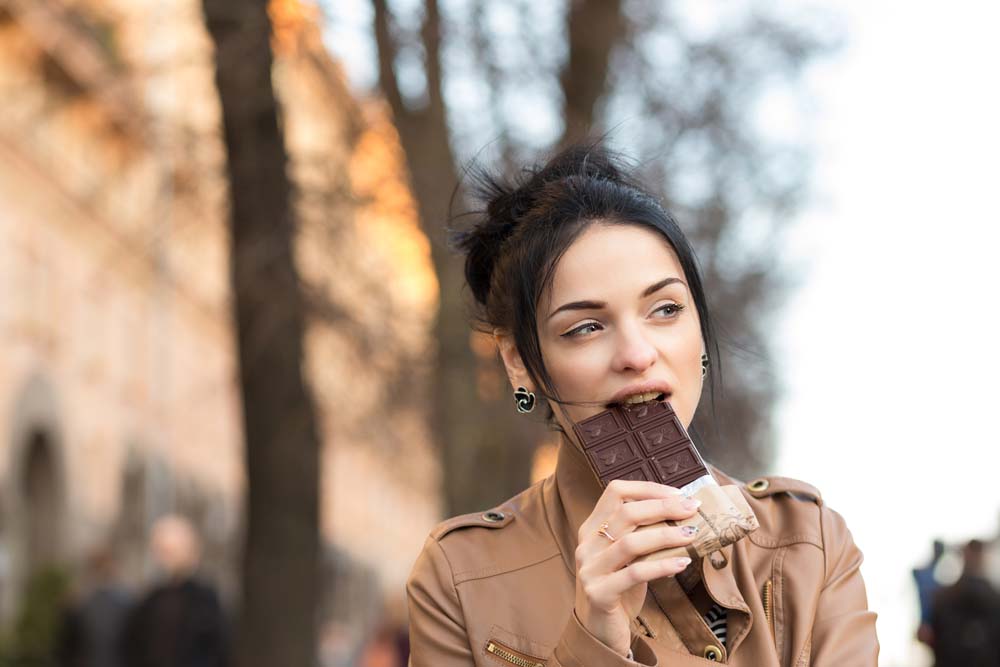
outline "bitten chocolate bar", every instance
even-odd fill
[[[664,400],[631,406],[619,405],[574,424],[574,430],[593,469],[604,487],[613,479],[654,481],[680,488],[710,474],[703,460],[670,404]]]

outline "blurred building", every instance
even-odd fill
[[[112,543],[128,580],[137,584],[148,573],[145,542],[152,520],[170,510],[195,519],[207,541],[207,567],[231,596],[235,590],[243,476],[238,394],[229,301],[226,239],[224,158],[211,48],[198,0],[0,0],[0,425],[0,620],[10,618],[27,573],[50,562],[73,571],[91,550]],[[383,596],[401,595],[406,573],[439,509],[437,468],[426,426],[423,383],[436,288],[427,242],[419,230],[395,131],[378,102],[352,99],[341,71],[322,47],[315,10],[294,0],[272,1],[277,59],[274,70],[301,222],[296,251],[314,313],[307,335],[307,369],[321,414],[325,442],[323,516],[331,591],[326,616],[349,626],[373,614]]]

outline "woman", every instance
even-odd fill
[[[569,434],[573,424],[619,402],[668,400],[686,428],[695,414],[716,344],[694,255],[676,223],[604,148],[593,146],[567,149],[511,186],[485,176],[478,191],[487,204],[480,220],[457,238],[466,256],[466,279],[480,309],[481,321],[494,335],[521,413],[544,403],[553,426],[564,433],[554,474],[490,511],[451,518],[433,529],[408,579],[412,666],[507,665],[617,666],[640,664],[681,667],[720,662],[750,667],[876,665],[878,646],[859,568],[862,557],[841,517],[823,504],[817,490],[803,482],[777,477],[762,478],[745,485],[710,467],[719,484],[740,484],[761,526],[748,537],[723,549],[724,558],[635,560],[644,554],[691,543],[694,537],[663,521],[692,517],[697,503],[658,483],[615,480],[603,489]]]

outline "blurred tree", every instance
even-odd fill
[[[460,288],[463,282],[462,260],[448,249],[444,225],[459,175],[451,145],[441,77],[441,20],[437,0],[425,0],[421,39],[425,57],[426,95],[422,101],[412,105],[405,100],[394,68],[399,50],[386,0],[373,0],[375,16],[374,30],[379,56],[379,82],[391,107],[405,152],[420,217],[429,240],[441,290],[435,340],[437,345],[431,425],[442,448],[446,512],[452,514],[468,512],[488,506],[509,495],[509,490],[523,488],[530,472],[532,450],[544,432],[538,424],[511,419],[512,404],[496,371],[491,342],[470,334],[467,313]]]
[[[20,607],[14,619],[11,636],[0,643],[0,664],[23,665],[42,665],[53,664],[57,655],[59,638],[65,613],[71,598],[71,581],[67,572],[56,566],[46,566],[36,570],[27,579],[20,602]]]
[[[248,489],[242,579],[242,599],[236,653],[239,667],[315,664],[317,640],[316,615],[319,599],[319,439],[312,400],[302,375],[304,300],[291,249],[295,226],[290,199],[291,186],[286,172],[287,158],[272,82],[271,28],[265,0],[203,0],[206,22],[215,46],[216,80],[221,102],[230,196],[230,268],[237,338]]]
[[[604,96],[608,87],[611,56],[626,36],[626,22],[622,10],[622,0],[586,0],[577,2],[570,2],[566,20],[566,30],[568,45],[568,56],[559,76],[563,99],[563,129],[559,145],[564,145],[585,138],[592,132],[598,104]]]
[[[722,359],[712,359],[717,380],[725,367],[725,382],[716,396],[717,411],[700,409],[694,424],[708,458],[735,475],[749,476],[766,466],[773,454],[771,421],[779,391],[767,333],[790,279],[780,261],[780,232],[803,197],[808,165],[805,152],[769,141],[759,133],[754,113],[770,86],[792,82],[803,66],[832,44],[817,37],[811,23],[771,18],[751,4],[708,21],[691,19],[699,14],[683,3],[628,3],[623,0],[574,0],[559,9],[522,0],[509,3],[470,2],[443,17],[436,0],[414,4],[372,0],[379,84],[394,113],[407,156],[421,219],[431,240],[441,288],[437,358],[435,426],[442,448],[448,514],[485,508],[526,487],[532,451],[542,437],[537,425],[513,415],[506,384],[494,361],[491,342],[469,338],[460,264],[444,244],[444,227],[461,160],[482,150],[485,137],[492,137],[501,162],[510,169],[546,148],[604,132],[625,120],[634,141],[620,141],[688,233],[702,261],[708,292],[721,328]]]

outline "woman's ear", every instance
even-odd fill
[[[524,365],[522,358],[518,351],[512,335],[499,329],[495,329],[493,335],[512,388],[525,387],[530,391],[534,391],[535,387]]]

